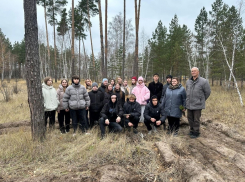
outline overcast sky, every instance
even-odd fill
[[[211,10],[211,4],[216,0],[147,0],[141,0],[140,20],[140,24],[139,33],[144,29],[146,35],[150,38],[157,25],[158,21],[161,20],[163,24],[168,28],[172,18],[173,18],[176,13],[179,19],[179,24],[186,24],[188,28],[194,31],[194,26],[195,20],[199,13],[202,7],[205,7],[207,11]],[[5,35],[9,38],[12,43],[16,41],[21,41],[24,37],[24,21],[23,0],[1,0],[0,15],[0,27]],[[100,50],[99,22],[99,15],[91,19],[93,25],[92,30],[92,34],[94,47],[95,57]],[[108,22],[112,20],[112,18],[120,12],[124,13],[123,12],[123,0],[108,0]],[[127,19],[132,19],[134,24],[134,20],[135,16],[134,11],[134,0],[126,0],[126,15]],[[38,5],[37,9],[38,21],[39,26],[44,29],[45,25],[44,16],[44,11],[42,7]],[[222,1],[230,6],[233,5],[237,6],[239,1],[237,0],[224,0]],[[90,47],[89,36],[85,42],[88,53],[90,53]],[[105,1],[102,0],[102,5],[103,27],[104,25],[104,5]],[[71,8],[71,0],[68,0],[67,10]],[[49,25],[49,34],[51,34],[53,29]],[[53,41],[51,39],[49,44],[53,45]],[[77,4],[78,0],[75,0],[75,7]],[[88,36],[90,34],[87,32]]]

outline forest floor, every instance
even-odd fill
[[[31,141],[30,123],[23,114],[29,107],[24,107],[22,113],[13,113],[13,115],[19,115],[19,119],[15,121],[4,119],[8,113],[1,114],[0,125],[0,182],[5,181],[20,181],[27,182],[31,181],[46,182],[79,181],[83,182],[102,181],[106,182],[121,181],[128,181],[132,182],[141,181],[189,181],[193,182],[200,181],[228,181],[241,182],[245,181],[245,141],[244,108],[240,107],[237,97],[234,92],[226,92],[219,88],[213,87],[212,94],[207,103],[207,109],[203,111],[201,122],[201,136],[196,139],[192,139],[188,136],[189,128],[186,117],[182,117],[180,131],[177,137],[167,135],[165,131],[161,126],[156,134],[147,135],[146,127],[141,123],[139,127],[139,134],[136,135],[131,132],[126,131],[120,134],[109,134],[104,140],[100,140],[100,134],[98,126],[91,130],[89,135],[79,134],[73,137],[72,132],[65,134],[60,134],[57,122],[55,131],[48,131],[46,139],[43,143],[33,142]],[[7,108],[11,109],[8,104],[1,102],[2,110]],[[10,101],[15,108],[20,105],[14,105],[15,101]],[[24,105],[26,101],[22,97]]]

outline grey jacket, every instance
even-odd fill
[[[74,83],[67,88],[63,97],[63,108],[66,109],[70,108],[70,109],[74,110],[85,109],[85,108],[90,106],[90,99],[87,91],[85,87],[79,84],[80,85],[75,85]]]
[[[205,102],[208,98],[210,95],[211,91],[210,86],[207,80],[199,76],[196,80],[193,80],[193,78],[190,78],[186,83],[186,91],[187,95],[186,104],[186,108],[190,110],[196,110],[205,109]]]
[[[162,106],[164,109],[166,117],[167,116],[176,117],[174,118],[179,118],[182,116],[182,112],[180,108],[181,105],[185,107],[186,107],[186,92],[184,88],[180,83],[179,86],[179,87],[175,89],[170,89],[172,88],[167,87],[163,100]]]

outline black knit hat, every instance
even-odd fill
[[[168,75],[167,74],[166,79],[171,78],[172,80],[172,75]]]

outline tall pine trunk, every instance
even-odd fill
[[[103,35],[103,26],[102,17],[101,4],[101,0],[98,0],[99,11],[99,15],[100,29],[100,34],[101,50],[101,74],[103,78],[105,77],[104,62],[104,50]]]
[[[74,0],[72,0],[72,43],[71,47],[72,59],[72,69],[71,78],[74,74],[75,76],[75,62],[74,47],[75,32],[74,27]],[[80,72],[79,73],[80,75]]]
[[[40,140],[42,141],[45,137],[45,129],[44,110],[41,81],[40,74],[40,67],[38,47],[38,32],[37,19],[36,4],[36,0],[24,0],[24,5],[25,27],[25,38],[26,60],[26,76],[28,95],[28,101],[30,110],[31,120],[31,124],[32,136],[33,140]]]
[[[44,11],[45,21],[46,35],[47,42],[48,56],[48,64],[50,64],[50,50],[49,45],[48,30],[47,23],[46,8],[46,3],[44,0]]]
[[[108,0],[105,0],[105,65],[104,63],[105,67],[104,69],[105,71],[105,78],[107,78],[107,53],[108,49],[107,38],[107,14],[108,4]]]
[[[138,38],[139,24],[140,10],[140,6],[141,0],[139,0],[138,8],[137,5],[137,0],[135,0],[135,26],[136,34],[135,49],[134,64],[134,76],[137,76],[138,78],[138,41],[139,43]]]
[[[53,10],[53,20],[54,24],[53,24],[54,38],[54,53],[55,65],[54,69],[55,77],[55,82],[57,82],[57,66],[56,51],[56,34],[55,27],[54,12],[54,7]]]
[[[126,18],[126,0],[124,0],[124,17],[123,32],[123,60],[122,71],[122,75],[124,81],[124,77],[125,73],[124,75],[125,63],[125,32]]]
[[[93,76],[95,79],[95,62],[93,48],[92,36],[91,31],[91,24],[90,20],[89,5],[89,0],[87,0],[87,11],[88,15],[89,27],[90,36],[91,48],[92,54],[93,68]]]

